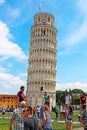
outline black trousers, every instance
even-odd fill
[[[84,128],[84,130],[87,130],[87,128]]]
[[[56,118],[58,118],[58,112],[54,112],[56,113]]]

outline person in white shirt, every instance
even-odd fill
[[[39,120],[40,109],[40,106],[37,106],[37,116]]]
[[[62,113],[65,120],[66,116],[66,108],[64,103],[61,103],[60,108],[60,117]]]
[[[65,98],[65,102],[66,106],[68,106],[72,104],[72,100],[71,95],[70,96],[68,91],[67,90]]]
[[[2,117],[5,118],[6,107],[4,105],[2,108]]]

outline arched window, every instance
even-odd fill
[[[50,22],[50,17],[48,17],[48,21]]]
[[[38,18],[38,23],[40,20],[40,15]]]

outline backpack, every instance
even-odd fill
[[[72,114],[69,113],[67,116],[68,121],[69,120],[72,120]]]

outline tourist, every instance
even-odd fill
[[[37,106],[37,117],[39,120],[40,112],[40,106]]]
[[[55,106],[55,107],[56,119],[57,121],[58,119],[58,113],[59,107],[57,102]]]
[[[65,102],[66,106],[68,106],[72,104],[72,100],[71,96],[67,90],[65,98]]]
[[[66,118],[66,107],[64,103],[61,103],[59,108],[60,112],[60,119],[62,116],[62,114],[65,120]]]
[[[49,96],[47,89],[44,93],[44,104],[49,106],[50,108],[50,94]]]
[[[33,117],[36,117],[37,113],[37,108],[35,107],[33,107]]]
[[[2,117],[5,118],[6,107],[4,105],[2,108]]]
[[[24,86],[22,86],[21,85],[20,90],[17,94],[18,102],[21,102],[27,100],[25,99],[24,90]]]
[[[26,103],[27,102],[24,101],[20,102],[19,107],[20,108],[14,109],[12,116],[10,120],[10,125],[9,130],[12,130],[12,125],[14,120],[14,130],[24,130],[24,120],[22,114],[23,110],[26,105]]]
[[[38,130],[39,129],[38,122],[36,118],[32,117],[32,107],[30,106],[26,106],[23,111],[23,117],[25,118],[24,123],[24,130]]]
[[[39,126],[40,130],[42,130],[43,127],[43,130],[52,130],[51,115],[50,117],[49,108],[47,105],[44,105],[43,108],[43,118],[40,124],[40,128]]]
[[[84,112],[83,111],[83,105],[86,105],[86,96],[84,92],[83,92],[81,96],[80,94],[80,113]]]
[[[40,109],[39,119],[40,121],[41,122],[43,118],[43,106],[41,106]]]
[[[87,114],[86,109],[86,105],[83,105],[83,113],[81,114],[80,121],[82,125],[84,128],[84,130],[87,130]]]
[[[73,111],[71,106],[68,107],[67,105],[66,116],[66,129],[68,130],[72,130],[72,121]]]

